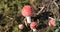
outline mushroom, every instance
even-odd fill
[[[23,24],[19,24],[18,28],[21,30],[25,27],[24,26]]]
[[[31,16],[33,15],[33,11],[31,6],[29,5],[25,5],[22,9],[22,14],[25,18],[26,16],[27,22],[27,23],[31,23]]]
[[[50,25],[48,26],[52,26],[55,27],[56,25],[55,19],[50,17],[48,18],[50,19],[48,23]]]
[[[36,32],[37,24],[36,22],[31,22],[30,27],[32,31],[33,29],[33,32]]]

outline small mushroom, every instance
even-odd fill
[[[25,27],[24,26],[23,24],[19,24],[18,28],[21,30]]]
[[[32,31],[33,29],[33,32],[34,32],[38,31],[36,30],[37,26],[37,23],[35,22],[31,22],[30,27]]]
[[[27,22],[27,23],[31,23],[31,16],[33,16],[33,11],[31,6],[29,5],[25,5],[22,9],[22,14],[25,18],[26,16]]]
[[[51,26],[55,27],[56,26],[55,19],[50,17],[49,16],[50,19],[48,23],[50,27]]]

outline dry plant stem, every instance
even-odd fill
[[[8,18],[12,20],[14,18],[12,18],[8,16],[5,16]]]
[[[37,19],[37,23],[39,23],[39,19]]]
[[[6,28],[5,32],[7,32],[9,29],[7,25],[4,27],[6,27],[5,30]]]
[[[50,27],[50,26],[46,28],[48,28],[46,32],[50,32],[48,31],[52,28]]]
[[[27,27],[27,22],[25,17],[24,19],[24,22]]]
[[[53,2],[57,8],[57,9],[56,13],[58,14],[56,14],[57,17],[55,18],[59,19],[59,16],[57,16],[59,13],[57,12],[59,9],[59,7],[57,3],[55,1],[57,0],[53,0]]]
[[[42,10],[38,11],[37,15],[38,15],[42,12],[45,7],[44,6],[39,8],[42,8],[40,9]]]
[[[58,5],[60,5],[59,3]]]
[[[53,2],[56,6],[59,10],[58,4],[55,2],[55,0]]]

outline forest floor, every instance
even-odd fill
[[[32,20],[39,22],[39,24],[37,25],[39,25],[37,29],[38,32],[55,32],[53,31],[57,28],[55,27],[50,27],[48,24],[48,19],[49,21],[48,17],[52,17],[56,19],[60,19],[60,0],[0,0],[0,32],[20,32],[19,28],[18,30],[18,25],[25,22],[23,22],[25,18],[25,17],[22,16],[21,11],[24,5],[31,5],[36,14],[34,14],[35,16],[30,18],[32,18]],[[28,29],[28,28],[27,27],[27,29]],[[29,29],[29,31],[30,31],[30,30]],[[24,30],[24,32],[25,32],[25,31]]]

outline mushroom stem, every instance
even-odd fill
[[[27,23],[31,23],[31,17],[26,17],[27,21]]]
[[[51,17],[48,18],[50,19],[57,20]]]
[[[49,19],[54,19],[51,17],[49,17]]]
[[[33,29],[33,32],[36,32],[36,29]]]

